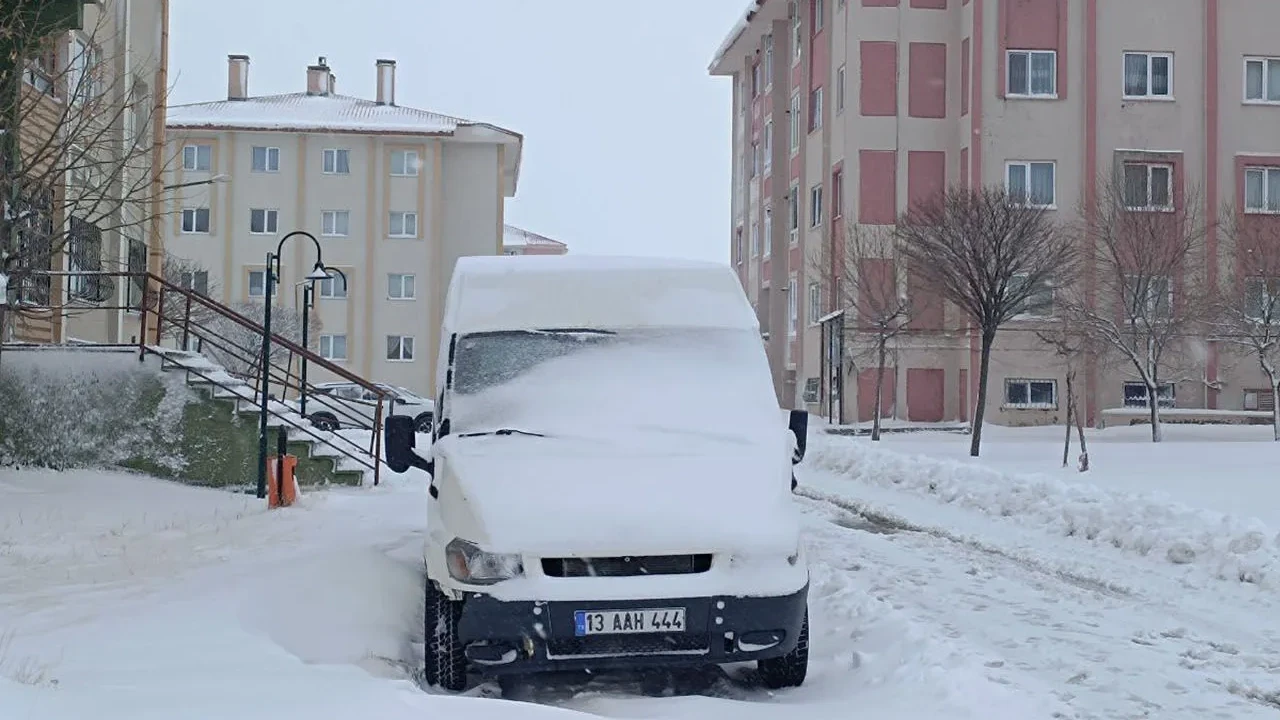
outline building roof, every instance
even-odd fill
[[[714,74],[724,56],[748,28],[751,21],[767,0],[751,0],[740,18],[722,42],[708,67],[708,72]]]
[[[515,136],[514,132],[483,123],[403,106],[386,104],[344,95],[317,95],[301,92],[297,93],[253,97],[242,100],[227,100],[171,106],[167,109],[166,126],[178,128],[228,128],[291,131],[344,131],[366,133],[426,134],[453,134],[458,128],[466,126],[485,127]]]
[[[565,243],[544,236],[509,224],[504,224],[503,247],[547,246],[562,248],[567,247]]]

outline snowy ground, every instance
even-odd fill
[[[202,718],[420,718],[433,710],[461,720],[557,717],[686,718],[922,720],[926,718],[1273,718],[1280,705],[1280,591],[1263,560],[1277,549],[1276,533],[1248,520],[1177,511],[1162,499],[1110,493],[1057,472],[1050,455],[1041,467],[1019,460],[1013,431],[988,445],[996,471],[936,458],[963,456],[964,437],[941,434],[892,438],[882,451],[863,438],[816,439],[800,475],[812,562],[813,660],[805,687],[775,694],[711,673],[674,692],[651,693],[632,677],[610,676],[587,681],[541,680],[512,692],[513,703],[491,682],[460,699],[423,693],[411,676],[421,654],[420,546],[426,494],[419,480],[393,479],[382,487],[309,493],[296,508],[267,514],[256,499],[119,474],[0,471],[0,718],[137,720],[198,716]],[[1216,475],[1218,443],[1201,443],[1185,459]],[[1092,519],[1070,535],[1071,522],[1045,520],[1052,511]],[[1102,485],[1106,440],[1094,446]],[[1162,552],[1116,537],[1166,543]],[[1250,583],[1222,570],[1254,568]],[[999,471],[1029,469],[1045,473],[1030,479]],[[1199,554],[1168,553],[1180,539]],[[1146,527],[1124,533],[1115,527],[1140,520]],[[934,458],[900,457],[892,449]],[[1131,442],[1136,457],[1150,449]]]

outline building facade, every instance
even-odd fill
[[[6,341],[45,343],[128,343],[139,336],[139,313],[132,310],[142,301],[142,279],[92,274],[146,270],[155,197],[161,194],[157,140],[163,140],[164,96],[167,75],[169,0],[47,0],[29,15],[49,21],[46,38],[23,37],[32,27],[18,27],[18,8],[0,18],[0,45],[22,63],[16,101],[0,101],[4,127],[16,126],[5,138],[0,155],[9,155],[17,165],[4,167],[6,190],[18,193],[20,221],[4,228],[6,253],[7,307],[0,335]],[[21,152],[9,152],[8,141],[20,143]]]
[[[367,76],[376,93],[373,101],[336,93],[334,76],[324,59],[306,69],[304,93],[252,97],[248,91],[250,58],[236,54],[228,58],[228,92],[225,100],[169,108],[167,149],[170,166],[166,183],[182,186],[171,193],[164,232],[166,252],[201,269],[180,278],[225,304],[253,303],[263,297],[265,257],[289,231],[304,230],[319,238],[325,265],[341,271],[346,279],[320,282],[315,305],[321,329],[313,334],[312,349],[370,380],[403,386],[434,398],[432,364],[437,353],[445,292],[457,257],[503,253],[505,200],[515,195],[524,139],[513,130],[397,105],[395,61],[379,60]],[[280,305],[296,306],[300,301],[299,285],[315,263],[315,248],[302,237],[284,246],[279,291]]]
[[[1097,189],[1096,178],[1115,166],[1143,170],[1153,202],[1178,202],[1192,186],[1205,218],[1227,205],[1262,216],[1280,211],[1280,187],[1267,189],[1280,160],[1280,39],[1267,30],[1280,20],[1280,2],[1258,0],[755,0],[718,50],[709,72],[733,78],[732,260],[761,316],[781,402],[847,422],[868,419],[874,406],[874,369],[848,362],[835,351],[839,312],[814,264],[854,226],[888,227],[912,204],[952,186],[1001,186],[1027,193],[1065,223]],[[902,419],[921,421],[968,420],[977,394],[978,339],[956,307],[936,302],[937,311],[915,315],[912,331],[894,343],[882,409]],[[1053,317],[1017,318],[999,334],[993,355],[986,417],[993,422],[1016,425],[1062,422],[1064,368],[1035,332]],[[1236,356],[1210,338],[1195,340],[1198,367],[1161,389],[1162,403],[1180,408],[1253,409],[1274,401],[1255,360]],[[1091,421],[1112,408],[1145,407],[1146,399],[1123,363],[1090,362],[1081,389]],[[1210,284],[1226,282],[1231,250],[1212,226],[1196,261]],[[913,299],[928,293],[907,275],[901,282]]]

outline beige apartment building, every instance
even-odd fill
[[[342,271],[347,279],[321,282],[315,296],[321,328],[311,348],[369,380],[403,386],[434,397],[432,365],[437,353],[445,290],[457,257],[503,253],[505,201],[516,193],[523,142],[520,134],[500,127],[400,105],[396,96],[396,63],[379,59],[366,75],[374,100],[337,93],[335,76],[323,58],[298,76],[304,92],[256,97],[249,92],[250,60],[246,55],[228,57],[228,87],[226,100],[170,107],[168,118],[169,185],[201,183],[173,190],[164,235],[167,252],[206,269],[191,281],[225,304],[251,302],[263,297],[265,257],[289,231],[304,230],[319,238],[325,265]],[[279,303],[300,306],[299,285],[315,263],[315,248],[306,238],[294,237],[283,247]]]
[[[1171,202],[1194,184],[1208,216],[1228,202],[1244,214],[1280,213],[1280,156],[1280,2],[1264,0],[755,0],[721,46],[709,72],[733,79],[732,261],[760,315],[782,403],[848,422],[869,419],[874,406],[874,368],[838,360],[834,346],[844,319],[805,258],[819,257],[853,225],[888,226],[911,203],[953,185],[1003,185],[1023,191],[1066,221],[1084,197],[1087,183],[1118,164],[1146,170],[1153,202]],[[977,393],[978,340],[956,308],[939,303],[937,311],[916,315],[911,332],[895,343],[883,409],[900,419],[919,421],[967,421]],[[1022,425],[1062,422],[1064,369],[1033,332],[1053,318],[1019,318],[1001,332],[993,355],[987,418],[995,423]],[[1208,337],[1200,342],[1196,372],[1161,389],[1163,405],[1195,409],[1268,409],[1274,401],[1255,359],[1235,356]],[[1091,423],[1111,409],[1145,407],[1146,399],[1123,363],[1090,363],[1083,389]],[[1230,250],[1211,228],[1199,269],[1213,282],[1225,282]],[[914,299],[925,292],[903,277],[906,293]]]
[[[43,17],[57,19],[42,53],[23,58],[16,138],[22,146],[20,179],[24,192],[48,195],[47,205],[27,215],[39,219],[31,240],[20,242],[7,293],[8,309],[0,336],[6,341],[42,343],[129,343],[139,336],[139,313],[130,310],[142,301],[142,277],[101,276],[96,272],[146,271],[151,238],[152,199],[162,194],[154,154],[163,132],[164,94],[154,89],[166,87],[169,0],[51,0],[42,6]],[[13,42],[33,45],[37,38],[21,37]],[[14,19],[0,19],[12,32]]]

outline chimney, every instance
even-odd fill
[[[376,61],[376,76],[377,80],[376,97],[377,105],[395,105],[395,80],[396,60],[380,59]]]
[[[250,59],[248,55],[230,54],[228,58],[228,87],[227,96],[228,100],[244,100],[248,98],[248,74]]]
[[[331,92],[333,77],[327,64],[326,57],[320,56],[316,65],[307,66],[307,94],[328,96]]]

